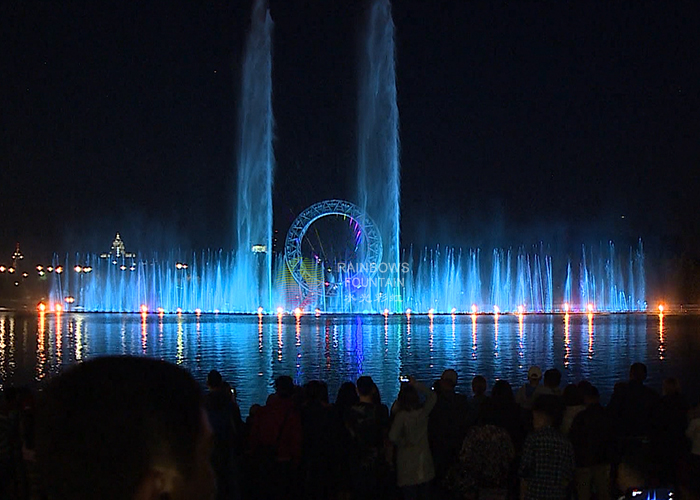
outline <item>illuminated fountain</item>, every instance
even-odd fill
[[[399,140],[398,128],[399,120],[396,91],[394,29],[389,0],[373,0],[369,9],[364,40],[361,50],[359,74],[358,117],[358,178],[357,191],[358,205],[377,226],[384,244],[383,261],[397,269],[400,261],[400,214],[399,209],[400,189]],[[385,298],[387,307],[394,312],[401,308],[401,289],[393,285],[399,277],[397,272],[386,274],[386,280],[372,296],[373,300]]]
[[[233,272],[222,275],[221,279],[235,282],[239,292],[229,299],[236,309],[252,311],[262,304],[267,308],[272,307],[272,187],[275,162],[272,144],[274,123],[272,105],[272,20],[265,0],[255,0],[252,13],[251,26],[247,41],[242,69],[242,88],[239,112],[239,132],[237,169],[238,181],[236,216],[236,240],[237,248]],[[227,257],[225,267],[231,264]]]
[[[66,310],[114,312],[141,312],[144,305],[148,311],[241,313],[274,312],[279,307],[283,311],[291,311],[298,307],[306,311],[318,310],[327,313],[369,313],[398,312],[410,309],[416,313],[511,312],[543,313],[560,312],[588,312],[589,304],[596,312],[629,312],[646,310],[644,257],[641,242],[639,246],[624,252],[625,259],[618,254],[613,244],[582,248],[580,256],[552,256],[539,249],[497,249],[487,253],[477,249],[462,250],[454,248],[425,249],[416,259],[410,254],[400,269],[398,287],[403,298],[400,309],[391,309],[389,302],[376,293],[377,277],[382,274],[382,262],[378,268],[370,269],[371,260],[360,264],[366,268],[344,266],[337,277],[337,283],[347,283],[332,293],[323,293],[324,279],[317,282],[319,293],[313,293],[290,278],[288,265],[280,255],[274,261],[272,296],[281,298],[271,309],[261,304],[249,308],[241,306],[250,296],[233,277],[237,271],[235,252],[208,251],[186,255],[174,252],[167,255],[138,256],[133,266],[115,265],[95,254],[77,255],[53,263],[50,310],[58,303]]]
[[[242,71],[237,170],[236,245],[233,251],[171,252],[167,254],[126,254],[123,241],[118,236],[109,255],[81,254],[53,260],[49,310],[62,309],[109,312],[271,313],[297,310],[330,313],[437,313],[517,312],[526,313],[579,312],[622,312],[647,310],[643,245],[619,252],[613,243],[583,247],[579,253],[553,254],[543,242],[540,246],[490,249],[439,247],[399,252],[399,144],[394,55],[394,28],[389,0],[373,0],[369,9],[359,71],[357,204],[335,199],[314,204],[291,225],[284,255],[272,255],[272,185],[275,162],[272,144],[274,122],[271,95],[272,22],[265,0],[255,0]],[[314,221],[327,215],[347,217],[359,250],[353,263],[301,252],[304,234]]]

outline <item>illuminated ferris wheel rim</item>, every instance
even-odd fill
[[[322,201],[312,205],[300,213],[291,225],[285,240],[285,262],[292,276],[305,292],[309,292],[311,287],[301,274],[302,260],[302,251],[301,247],[303,238],[311,225],[320,218],[335,215],[345,216],[355,221],[360,227],[367,243],[367,252],[363,263],[374,270],[378,269],[382,256],[383,247],[380,233],[372,219],[353,203],[343,200],[334,199]],[[373,262],[376,266],[370,266]]]

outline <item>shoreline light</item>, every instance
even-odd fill
[[[664,314],[663,313],[665,309],[665,306],[663,304],[659,304],[658,309],[660,314]]]

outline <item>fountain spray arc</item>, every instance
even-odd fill
[[[238,305],[241,311],[251,311],[262,305],[267,310],[272,310],[272,224],[273,220],[272,191],[275,162],[272,143],[274,123],[272,104],[272,31],[273,25],[266,0],[254,0],[250,28],[243,60],[237,155],[238,184],[237,188],[236,225],[237,244],[235,280],[240,290],[246,290],[244,303]]]
[[[397,99],[395,65],[394,26],[389,0],[372,0],[367,17],[366,34],[361,50],[359,73],[358,117],[358,168],[357,197],[359,207],[374,221],[380,232],[384,247],[382,259],[388,272],[380,274],[373,290],[368,291],[374,300],[394,312],[402,310],[400,251],[400,207],[399,118]]]

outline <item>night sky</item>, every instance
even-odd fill
[[[403,245],[514,246],[542,241],[575,246],[613,239],[626,246],[642,237],[658,281],[678,280],[678,271],[700,263],[700,10],[694,2],[493,2],[403,0],[394,2],[401,139]],[[0,120],[0,252],[9,257],[17,240],[27,255],[41,260],[55,251],[105,251],[117,229],[132,250],[231,248],[234,226],[236,117],[242,56],[251,4],[237,0],[198,2],[42,2],[9,0],[0,4]],[[271,13],[275,23],[273,76],[276,141],[275,229],[283,236],[295,215],[312,203],[331,197],[351,197],[355,183],[357,73],[358,47],[364,23],[365,2],[272,0]]]

